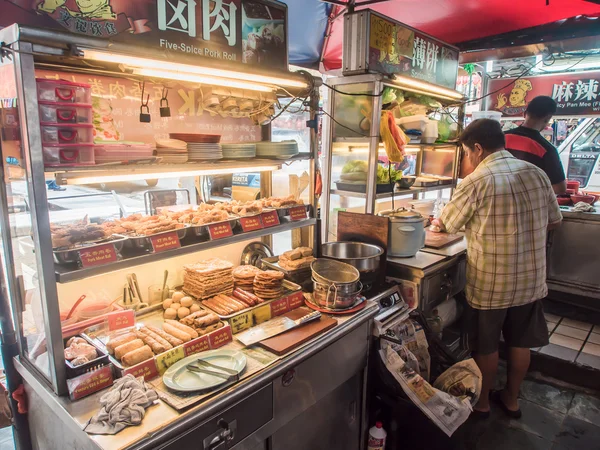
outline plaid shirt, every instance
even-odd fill
[[[454,233],[465,225],[467,244],[467,270],[466,297],[473,308],[485,310],[499,309],[522,305],[541,299],[547,295],[546,275],[546,252],[547,226],[561,221],[562,216],[549,180],[543,171],[531,164],[514,158],[508,151],[502,150],[494,153],[485,158],[476,169],[459,184],[451,200],[442,212],[441,219],[448,233]]]

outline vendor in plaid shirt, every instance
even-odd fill
[[[530,364],[530,348],[548,345],[548,331],[543,312],[541,300],[547,295],[546,276],[546,244],[547,230],[559,225],[562,218],[550,181],[544,172],[532,164],[515,158],[505,148],[505,139],[499,122],[487,118],[473,121],[463,132],[461,139],[464,161],[474,169],[458,186],[451,200],[443,211],[437,225],[451,233],[457,233],[464,225],[467,242],[467,280],[465,293],[473,316],[469,331],[474,357],[483,375],[482,393],[474,413],[483,418],[489,417],[490,407],[490,390],[494,383],[498,361],[498,346],[501,333],[508,348],[508,367],[507,384],[504,390],[492,393],[491,397],[510,417],[519,418],[521,414],[517,399],[520,386]]]

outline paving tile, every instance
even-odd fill
[[[576,393],[568,411],[568,415],[588,422],[600,427],[600,398],[580,393]]]
[[[564,421],[560,432],[554,441],[556,445],[566,449],[579,450],[596,449],[600,448],[600,427],[594,425],[590,423],[574,417],[567,416]]]
[[[593,355],[582,353],[577,357],[577,358],[576,362],[596,369],[600,370],[600,357]]]
[[[571,327],[578,328],[583,330],[590,331],[592,328],[592,324],[581,321],[571,319],[563,318],[563,319],[560,324],[562,325],[566,325]]]
[[[530,380],[525,380],[521,386],[520,395],[521,398],[537,404],[554,411],[557,411],[564,414],[568,411],[575,394],[575,392],[567,389],[560,389],[554,386]]]
[[[561,335],[578,339],[585,340],[590,332],[581,329],[568,326],[564,325],[558,325],[553,332]]]
[[[553,344],[550,344],[543,347],[540,351],[540,353],[545,354],[550,356],[568,361],[574,362],[578,354],[577,350],[573,350],[568,348]]]
[[[560,335],[555,333],[553,333],[549,340],[550,340],[550,343],[570,349],[578,351],[583,347],[584,341],[582,340]]]
[[[591,333],[589,337],[588,338],[588,342],[594,343],[596,344],[600,344],[600,334],[596,333]]]
[[[521,400],[519,404],[522,414],[521,419],[507,419],[509,427],[522,430],[533,434],[548,440],[553,441],[559,431],[565,416],[563,413],[545,408],[535,403],[525,400]]]
[[[558,323],[562,317],[548,313],[544,313],[545,319],[546,317],[547,322]]]
[[[584,353],[597,356],[600,356],[600,345],[592,343],[586,343],[582,350],[583,354]]]
[[[552,446],[552,442],[542,438],[534,434],[530,433],[514,428],[505,428],[492,425],[483,435],[478,442],[477,449],[492,450],[550,450]]]
[[[593,329],[593,332],[596,333],[600,334],[600,325],[595,325]]]

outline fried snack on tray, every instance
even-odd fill
[[[191,328],[199,335],[203,335],[222,327],[223,325],[218,316],[205,310],[201,310],[191,314],[180,321],[179,325],[182,325]],[[170,321],[165,321],[166,323],[170,323],[174,326],[180,327]]]
[[[298,247],[298,248],[283,253],[279,258],[279,266],[286,270],[295,270],[309,266],[311,262],[315,259],[312,255],[313,249],[309,247]]]
[[[83,219],[68,225],[63,225],[51,224],[50,226],[52,245],[53,248],[69,248],[79,244],[101,240],[109,236],[113,233],[107,233],[104,228],[99,225],[89,223],[87,214]]]
[[[199,299],[205,299],[221,293],[231,293],[233,289],[232,263],[216,258],[212,258],[193,264],[184,266],[184,281],[183,290],[187,293]]]
[[[101,225],[105,232],[112,234],[122,234],[144,236],[148,236],[160,233],[179,229],[184,227],[184,225],[174,220],[167,217],[155,215],[151,216],[143,216],[140,214],[134,214],[125,218],[105,222]]]
[[[260,271],[255,277],[253,286],[254,294],[262,299],[274,299],[280,297],[282,294],[282,284],[284,276],[282,272],[274,270]]]
[[[253,284],[254,278],[257,273],[261,271],[258,267],[251,265],[240,265],[242,266],[235,267],[232,272],[235,287],[251,292],[253,291]]]
[[[270,197],[260,200],[262,202],[262,206],[266,208],[279,208],[296,206],[304,204],[302,199],[295,199],[294,195],[290,195],[286,197]]]

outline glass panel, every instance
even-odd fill
[[[17,90],[14,64],[6,59],[0,66],[1,132],[1,144],[6,194],[5,202],[8,214],[8,229],[3,230],[4,234],[11,242],[3,242],[4,260],[9,278],[16,277],[19,286],[14,286],[11,295],[13,303],[13,315],[19,335],[23,357],[29,359],[46,377],[50,379],[50,364],[46,347],[46,339],[44,329],[44,317],[35,254],[35,246],[32,238],[33,232],[28,183],[19,112],[20,105],[17,99]],[[14,292],[17,288],[21,293]]]
[[[333,194],[330,195],[329,216],[329,228],[327,231],[327,236],[323,238],[324,242],[333,241],[337,241],[337,216],[339,211],[343,211],[366,214],[366,200],[363,198],[358,198]]]
[[[600,120],[596,120],[582,135],[577,138],[573,144],[573,153],[600,153]]]

